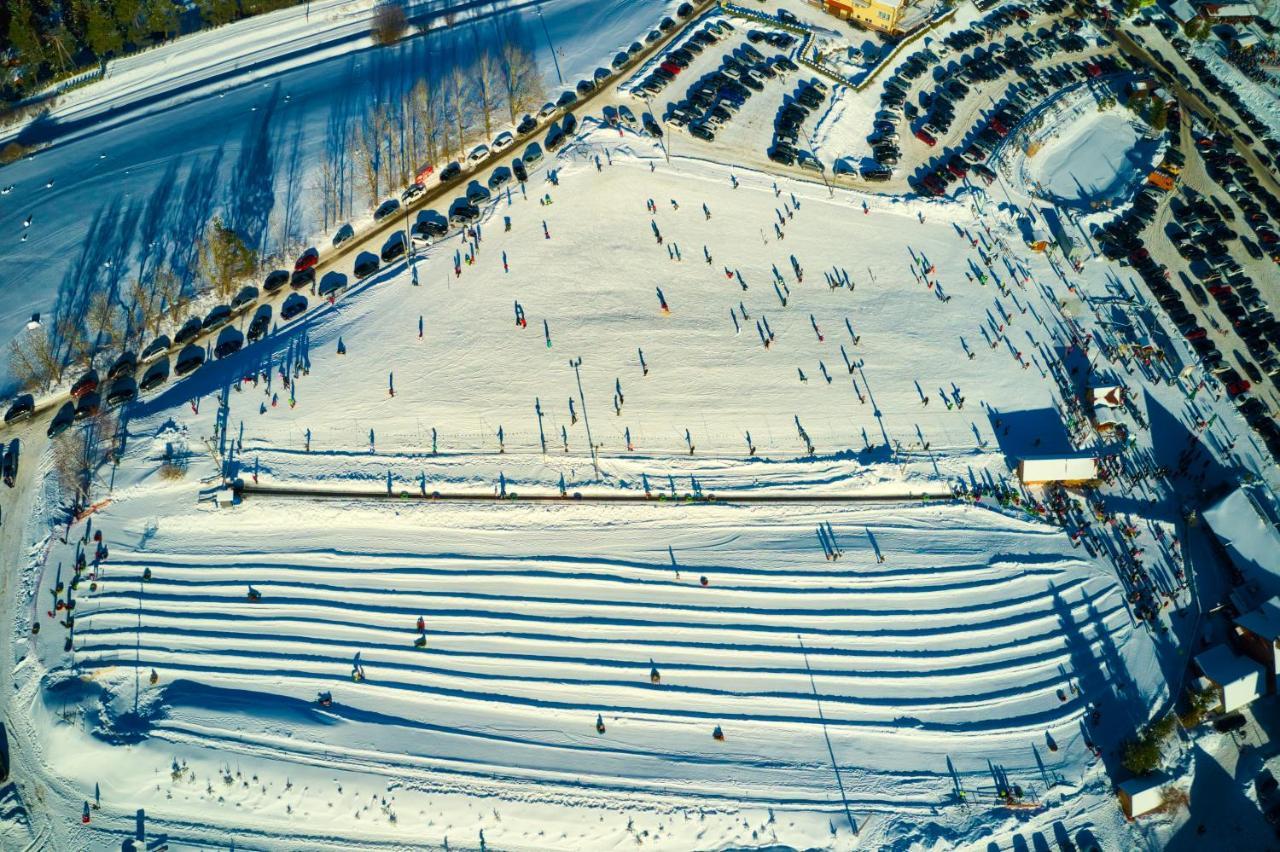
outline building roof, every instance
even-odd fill
[[[1236,624],[1268,642],[1274,642],[1280,638],[1280,598],[1274,598],[1265,602],[1255,609],[1243,614],[1236,619]]]
[[[1144,777],[1129,779],[1118,784],[1118,789],[1129,797],[1131,804],[1130,812],[1132,816],[1137,816],[1150,811],[1162,805],[1162,790],[1170,781],[1169,777],[1161,773],[1154,773]]]
[[[1280,594],[1280,529],[1276,528],[1280,521],[1274,501],[1266,491],[1241,486],[1205,511],[1202,515],[1209,527],[1226,548],[1237,568],[1251,581],[1258,583],[1269,597]]]
[[[1197,11],[1188,0],[1176,0],[1170,5],[1170,10],[1173,17],[1180,22],[1184,23],[1194,17]]]
[[[1096,458],[1089,456],[1037,456],[1020,459],[1019,470],[1024,482],[1040,482],[1061,481],[1072,482],[1096,479],[1098,475]]]
[[[1234,3],[1230,4],[1205,4],[1201,9],[1209,15],[1221,18],[1248,17],[1255,17],[1258,13],[1257,7],[1250,3]]]
[[[1248,679],[1261,679],[1263,671],[1261,666],[1253,660],[1237,655],[1226,644],[1218,644],[1195,656],[1195,661],[1200,670],[1212,681],[1221,686]]]

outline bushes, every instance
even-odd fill
[[[28,146],[23,145],[16,141],[11,141],[0,148],[0,164],[9,164],[17,161],[31,150]]]
[[[1122,762],[1126,769],[1138,776],[1150,774],[1161,766],[1163,744],[1175,733],[1179,719],[1171,712],[1151,723],[1134,737],[1127,740],[1123,748]]]
[[[389,45],[397,43],[405,34],[407,30],[407,19],[403,6],[394,0],[383,0],[376,8],[373,22],[372,35],[375,42],[380,45]]]

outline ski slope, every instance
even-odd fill
[[[1083,335],[1118,352],[1115,326],[1090,309],[1126,292],[1127,274],[1098,259],[1077,274],[1019,246],[1015,217],[986,202],[889,200],[783,180],[693,157],[665,158],[653,141],[584,120],[584,135],[487,208],[477,234],[444,238],[410,269],[400,261],[230,358],[209,365],[129,408],[119,466],[102,470],[94,491],[110,499],[61,541],[50,502],[31,520],[30,613],[42,626],[14,701],[28,717],[56,798],[72,811],[101,791],[92,823],[57,826],[64,844],[88,847],[133,829],[137,810],[170,839],[269,848],[396,848],[406,843],[511,849],[718,848],[776,845],[876,849],[978,848],[1067,819],[1071,830],[1128,842],[1094,743],[1106,754],[1168,697],[1194,598],[1172,580],[1181,560],[1164,545],[1173,527],[1158,485],[1108,490],[1150,554],[1146,564],[1170,600],[1155,629],[1135,619],[1114,554],[1132,545],[1104,527],[1102,545],[1075,546],[1063,528],[996,500],[950,500],[951,488],[1005,482],[1017,456],[1066,450],[1060,358]],[[1221,413],[1210,436],[1224,461],[1273,477],[1247,445],[1230,450],[1217,435],[1242,430],[1226,400],[1187,397],[1158,370],[1098,356],[1099,375],[1123,375],[1153,433],[1132,422],[1137,451],[1159,457],[1172,429]],[[393,495],[557,493],[655,495],[649,504],[411,501]],[[239,479],[301,492],[215,508],[220,463]],[[98,532],[108,552],[77,582],[71,652],[53,604],[72,580],[78,551],[93,564]],[[881,502],[734,506],[733,495],[875,495]],[[1015,817],[998,794],[1012,783],[1037,807]],[[184,478],[161,477],[163,458],[188,454]],[[67,703],[86,708],[80,726],[57,723]],[[314,496],[327,490],[392,495],[391,500]],[[688,493],[713,493],[730,503],[684,502]]]

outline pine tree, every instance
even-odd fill
[[[246,245],[242,237],[218,216],[211,222],[201,252],[201,267],[204,277],[213,287],[219,298],[229,298],[233,293],[237,280],[252,275],[257,264],[256,253]]]
[[[89,4],[86,9],[86,39],[89,49],[100,59],[105,58],[121,50],[123,43],[112,16],[107,11],[97,4]]]
[[[8,32],[8,40],[18,52],[20,64],[30,67],[29,78],[34,78],[38,69],[45,63],[46,57],[32,18],[31,10],[26,0],[18,0],[11,10]]]
[[[176,9],[170,0],[149,0],[145,12],[145,28],[153,36],[159,36],[165,39],[171,38],[177,31],[178,23]]]

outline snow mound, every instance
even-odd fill
[[[1126,199],[1150,168],[1160,143],[1145,134],[1127,115],[1117,109],[1103,112],[1085,111],[1078,113],[1065,126],[1055,121],[1046,123],[1055,129],[1043,142],[1029,144],[1023,169],[1029,185],[1034,186],[1041,198],[1063,204],[1090,208],[1117,203]]]

